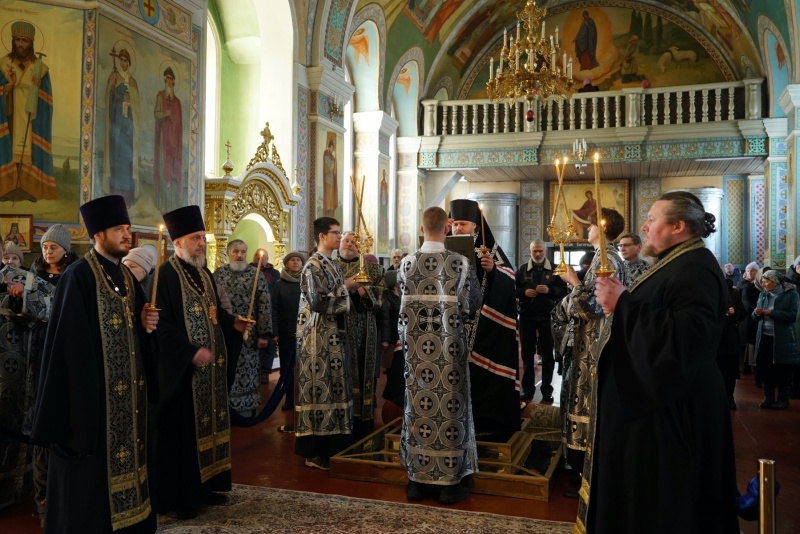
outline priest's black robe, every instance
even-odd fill
[[[106,441],[107,437],[104,362],[95,277],[87,260],[81,257],[62,272],[55,294],[45,341],[31,440],[38,444],[48,445],[50,450],[45,527],[43,532],[112,532],[107,470]],[[157,395],[154,387],[153,356],[154,340],[141,326],[137,326],[150,401]],[[125,292],[121,269],[126,269],[98,255],[98,259],[121,293]],[[120,533],[156,532],[156,516],[153,512],[146,520],[115,532]],[[133,320],[138,324],[146,298],[140,287],[134,283],[132,290],[136,291],[135,307]],[[152,483],[153,476],[152,448],[148,448],[148,476]]]
[[[715,361],[727,305],[727,293],[716,257],[697,240],[678,245],[662,254],[659,263],[639,279],[631,291],[622,294],[613,313],[610,328],[601,334],[601,344],[606,339],[598,364],[598,399],[594,446],[584,470],[591,469],[587,531],[598,533],[739,533],[734,499],[737,495],[731,423],[722,378]]]
[[[159,267],[156,303],[160,309],[157,333],[159,346],[158,364],[159,390],[159,405],[155,421],[156,449],[158,453],[156,479],[157,494],[156,510],[159,514],[201,506],[212,491],[229,491],[231,487],[231,471],[226,470],[201,483],[198,459],[193,399],[192,378],[194,367],[192,359],[200,347],[190,343],[186,330],[180,277],[168,261]],[[236,367],[236,357],[241,349],[242,335],[233,329],[234,317],[222,308],[215,290],[214,301],[217,307],[217,316],[225,337],[227,356],[228,385],[232,382]],[[182,265],[200,287],[204,287],[195,268],[179,259]],[[209,276],[214,277],[205,269]]]

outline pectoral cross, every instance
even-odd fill
[[[229,140],[227,140],[225,144],[226,150],[226,160],[230,161],[230,151],[231,145]]]
[[[209,305],[208,309],[209,317],[213,325],[217,325],[218,324],[217,317],[217,310],[215,305]]]
[[[122,396],[128,388],[128,385],[123,383],[124,382],[120,379],[117,384],[113,389],[119,396]]]

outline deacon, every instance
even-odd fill
[[[158,467],[157,511],[178,519],[195,518],[198,506],[222,504],[228,500],[226,496],[217,492],[231,489],[230,433],[228,383],[236,364],[235,357],[229,360],[228,353],[238,356],[243,332],[252,330],[252,324],[240,316],[235,317],[221,308],[212,276],[205,266],[205,227],[199,206],[190,205],[165,213],[163,219],[175,247],[175,254],[158,268],[157,305],[161,310],[161,322],[158,330],[160,403],[156,423],[159,452]]]
[[[516,334],[516,296],[515,273],[502,249],[495,241],[488,223],[484,219],[477,202],[465,199],[451,200],[450,213],[453,235],[472,235],[475,243],[476,273],[480,284],[481,308],[474,318],[468,319],[466,326],[470,358],[470,372],[474,419],[477,434],[488,433],[507,438],[520,428],[520,396],[518,392],[518,381],[519,355]],[[481,255],[479,249],[483,246],[489,249],[486,255]]]
[[[469,355],[464,320],[479,307],[480,295],[478,280],[468,259],[460,254],[445,249],[444,242],[449,229],[447,214],[440,207],[429,207],[423,214],[424,241],[420,248],[402,261],[397,273],[401,302],[399,320],[399,336],[405,359],[405,412],[402,425],[399,457],[408,474],[407,499],[416,501],[422,500],[427,489],[441,488],[438,499],[441,504],[451,505],[468,497],[469,491],[464,477],[478,472],[478,457],[472,414],[468,361]]]
[[[295,363],[295,382],[296,388],[294,425],[296,438],[295,453],[305,458],[305,466],[329,470],[329,458],[350,445],[353,426],[353,409],[350,356],[345,317],[351,309],[350,293],[360,286],[352,278],[345,280],[341,270],[331,258],[333,251],[338,249],[341,239],[338,220],[328,217],[323,217],[314,221],[314,233],[318,250],[311,255],[302,270],[300,282],[300,308],[297,324],[298,353]]]
[[[595,394],[596,409],[585,470],[587,475],[581,494],[584,501],[579,507],[578,527],[597,533],[639,532],[643,529],[661,532],[738,533],[736,475],[731,425],[725,390],[715,361],[727,306],[727,291],[717,261],[701,240],[715,231],[715,216],[706,212],[698,198],[685,191],[666,192],[653,204],[643,228],[646,255],[655,258],[655,264],[630,290],[613,278],[597,279],[595,289],[597,302],[610,317],[599,340]]]
[[[0,347],[3,370],[0,374],[0,391],[3,400],[0,404],[0,428],[19,434],[29,433],[31,412],[36,396],[41,359],[41,353],[44,329],[34,328],[49,316],[50,304],[55,287],[31,272],[9,263],[0,268],[0,330],[3,334]],[[0,508],[23,502],[33,492],[32,477],[32,464],[34,447],[25,442],[0,439]],[[16,244],[9,243],[4,246],[0,240],[0,254],[5,260],[9,255],[23,255]]]
[[[271,337],[271,319],[270,296],[266,281],[257,267],[247,263],[247,246],[240,238],[228,242],[227,251],[231,263],[219,267],[214,273],[214,281],[222,287],[230,299],[233,313],[238,315],[247,316],[252,301],[252,310],[250,319],[254,320],[253,331],[254,335],[243,342],[236,367],[235,377],[230,385],[230,405],[233,410],[246,417],[254,417],[261,405],[261,387],[260,376],[259,343],[264,343],[259,339]],[[254,281],[256,284],[254,295],[253,291]]]
[[[365,260],[363,266],[372,283],[351,290],[352,308],[346,317],[349,346],[351,353],[351,364],[353,395],[354,438],[358,439],[367,435],[373,431],[374,419],[373,415],[376,377],[376,362],[379,351],[378,344],[378,323],[376,315],[382,307],[383,281],[383,267]],[[355,232],[348,231],[343,234],[339,248],[336,263],[345,278],[351,278],[358,274],[361,264],[355,242]]]
[[[151,501],[151,462],[148,456],[148,391],[154,391],[151,374],[153,337],[145,329],[156,330],[159,315],[149,309],[145,296],[129,269],[120,263],[130,250],[130,222],[124,198],[114,195],[95,199],[82,205],[80,211],[93,244],[89,252],[64,271],[56,291],[46,336],[31,440],[50,448],[44,532],[156,532],[156,518]]]

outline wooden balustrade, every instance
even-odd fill
[[[608,128],[688,124],[761,118],[761,94],[762,78],[735,82],[647,89],[629,88],[618,91],[575,93],[570,100],[536,99],[530,104],[524,99],[517,100],[512,107],[507,99],[498,104],[486,99],[451,101],[424,100],[424,131],[427,136],[491,134],[550,131],[601,129]],[[531,108],[534,112],[534,121],[526,121],[526,112]]]

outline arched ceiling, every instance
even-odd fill
[[[538,3],[547,9],[547,34],[558,24],[563,43],[576,64],[575,80],[578,85],[584,77],[590,77],[605,90],[640,84],[640,77],[646,75],[654,87],[736,80],[764,75],[765,55],[759,47],[758,17],[768,17],[791,49],[783,51],[792,73],[796,73],[797,25],[796,0],[663,0],[546,0]],[[422,54],[426,70],[419,75],[425,82],[419,93],[420,98],[429,98],[447,93],[448,98],[484,97],[489,57],[499,58],[504,28],[513,31],[517,22],[516,13],[524,8],[525,0],[359,0],[355,10],[356,16],[365,8],[382,10],[386,37],[385,63],[380,90],[387,103],[391,100],[390,75],[410,49],[417,48]],[[573,41],[580,29],[583,11],[588,11],[597,28],[596,66],[581,70]],[[636,33],[639,45],[634,48],[638,78],[622,77],[620,67]],[[669,52],[673,46],[678,53]]]

